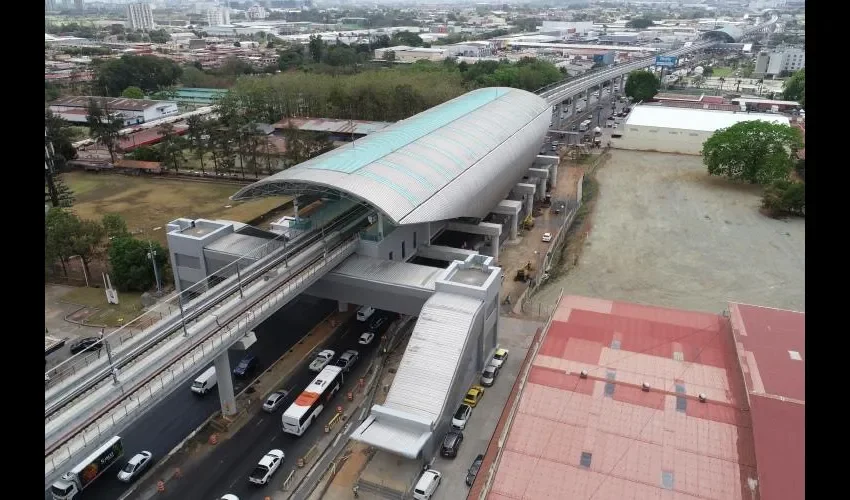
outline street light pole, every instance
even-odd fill
[[[85,263],[81,255],[72,255],[69,259],[73,257],[79,257],[81,261],[82,267],[83,272],[86,285],[86,287],[89,287],[89,282],[87,274],[86,269]]]

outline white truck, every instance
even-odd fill
[[[586,119],[588,120],[585,120],[580,123],[579,130],[580,132],[584,132],[588,130],[592,122],[590,119]]]
[[[51,487],[52,496],[54,500],[70,500],[78,497],[81,493],[85,489],[120,459],[123,455],[123,444],[119,436],[114,436],[93,452],[69,471],[62,475],[60,479],[53,483]]]

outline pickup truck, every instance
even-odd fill
[[[279,467],[285,456],[283,450],[273,449],[268,452],[259,462],[248,478],[251,483],[259,485],[266,485]]]

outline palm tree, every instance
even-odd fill
[[[207,125],[198,115],[187,118],[189,141],[197,159],[199,159],[202,176],[205,176],[204,156],[208,148],[208,129]]]
[[[162,135],[161,150],[164,162],[168,169],[172,169],[179,174],[180,164],[184,161],[183,152],[184,141],[182,137],[178,136],[175,132],[173,124],[169,123],[165,123],[158,127],[158,131]]]
[[[110,113],[106,100],[102,101],[103,107],[94,99],[90,99],[87,111],[86,121],[90,129],[92,138],[106,146],[110,155],[112,163],[115,164],[115,150],[119,137],[119,132],[124,125],[123,120],[119,115]]]
[[[725,82],[725,78],[723,77],[719,77],[720,87],[719,87],[722,92],[723,88]]]

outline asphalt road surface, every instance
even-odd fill
[[[579,135],[568,135],[548,133],[541,149],[541,154],[552,154],[551,147],[553,140],[563,144],[578,144],[586,135],[593,136],[593,128],[598,126],[604,129],[608,117],[624,108],[627,104],[619,101],[619,97],[623,94],[615,94],[614,109],[611,105],[612,103],[610,93],[602,93],[599,103],[591,94],[591,108],[573,116],[569,115],[557,118],[555,129],[575,132]],[[578,124],[587,119],[593,120],[587,132],[578,132]],[[583,104],[583,100],[579,100],[579,104]],[[568,111],[572,108],[566,105]],[[622,126],[621,122],[618,126]]]
[[[152,452],[154,464],[165,455],[221,407],[217,391],[210,392],[205,397],[198,397],[189,390],[193,380],[190,379],[128,428],[120,434],[124,442],[125,454],[122,460],[111,468],[93,484],[83,492],[83,498],[95,500],[116,500],[131,486],[117,480],[117,472],[138,451],[146,450]],[[247,351],[258,357],[258,368],[254,373],[259,374],[314,327],[320,321],[335,309],[337,302],[301,295],[272,316],[255,329],[257,340]],[[244,351],[231,351],[229,359],[231,367],[235,367],[244,356]],[[234,378],[234,390],[239,393],[255,375],[244,379]],[[45,499],[52,499],[48,488]],[[183,499],[204,498],[188,496]]]
[[[200,464],[185,474],[179,482],[171,482],[166,492],[159,495],[163,500],[216,499],[228,493],[236,495],[240,500],[263,499],[283,481],[296,464],[297,459],[305,454],[318,438],[324,435],[323,426],[313,423],[301,437],[282,432],[281,416],[300,393],[318,374],[305,368],[300,372],[295,374],[286,385],[290,392],[283,404],[273,413],[259,412],[231,438],[221,444]],[[334,397],[331,407],[345,402],[345,394],[355,385],[358,378],[364,375],[374,349],[391,323],[385,323],[376,337],[369,346],[359,346],[357,341],[367,324],[352,318],[343,334],[332,341],[329,348],[336,352],[333,364],[346,349],[356,349],[360,354],[360,359],[346,378],[343,387]],[[267,486],[257,486],[249,483],[248,477],[262,457],[271,449],[284,450],[285,459]],[[324,422],[333,410],[324,410],[320,422]]]

